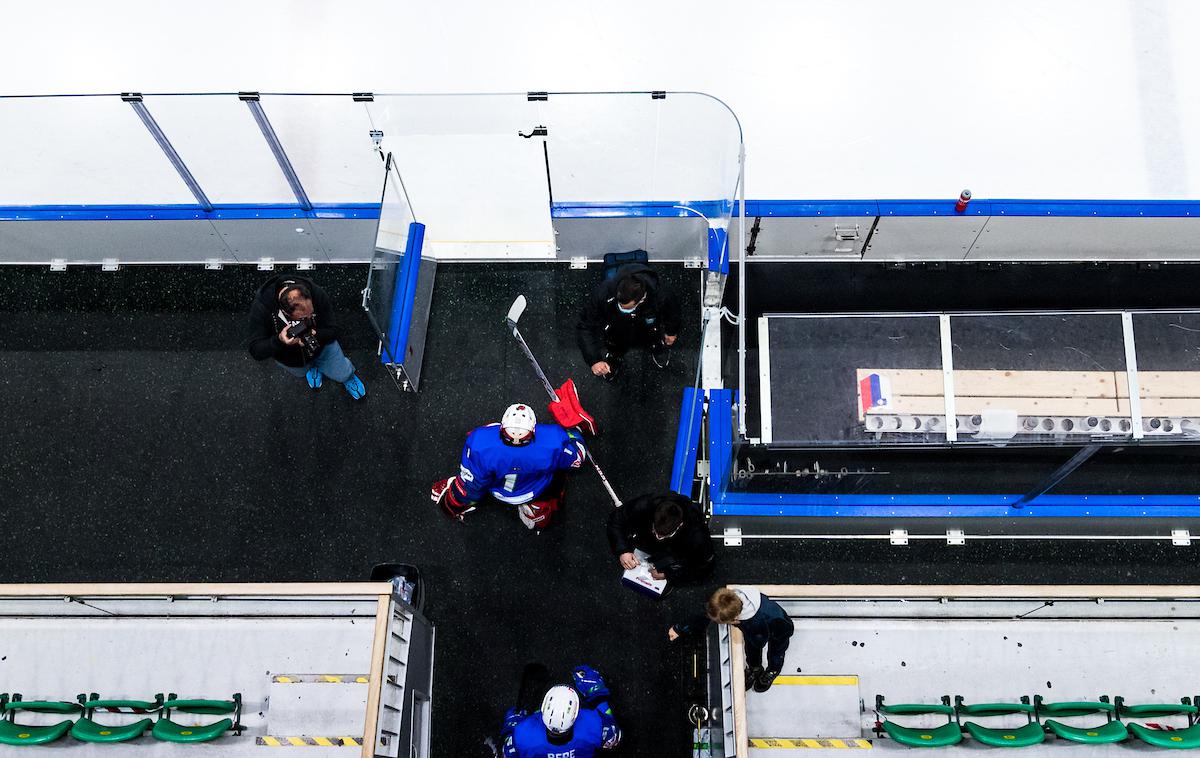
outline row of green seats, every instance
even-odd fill
[[[878,718],[875,732],[881,736],[884,731],[898,743],[911,747],[943,747],[958,744],[963,738],[964,731],[981,744],[996,747],[1026,747],[1044,742],[1047,732],[1067,741],[1094,745],[1121,742],[1132,735],[1145,744],[1160,748],[1187,749],[1200,747],[1200,709],[1186,696],[1179,703],[1127,704],[1120,695],[1111,701],[1106,695],[1095,701],[1046,702],[1040,694],[1031,700],[1027,695],[1014,703],[966,703],[961,695],[956,697],[952,706],[949,695],[943,696],[939,704],[887,704],[883,695],[877,695],[875,708]],[[908,727],[895,723],[891,717],[925,716],[946,715],[947,723],[931,728]],[[968,718],[982,719],[1023,714],[1027,723],[1015,728],[988,727]],[[1158,724],[1141,724],[1133,720],[1184,717],[1187,725],[1180,728],[1166,728]],[[1057,719],[1095,716],[1097,723],[1086,726],[1072,726]]]
[[[68,733],[80,741],[95,743],[113,743],[133,740],[149,730],[155,739],[177,743],[210,742],[230,730],[240,735],[242,728],[240,721],[242,702],[241,693],[235,693],[230,700],[180,699],[174,692],[165,697],[160,693],[151,701],[116,699],[103,699],[96,693],[77,695],[77,702],[44,700],[25,701],[20,693],[0,694],[0,745],[34,745],[54,742]],[[23,724],[17,720],[21,712],[59,715],[71,717],[50,725]],[[178,723],[172,719],[172,712],[226,717],[210,723],[198,726]],[[141,719],[129,724],[107,724],[97,720],[97,712],[143,715]]]

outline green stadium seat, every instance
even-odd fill
[[[38,745],[53,742],[63,737],[72,728],[73,720],[67,719],[51,725],[32,725],[16,723],[16,715],[23,711],[32,713],[55,714],[74,716],[82,710],[78,703],[58,701],[24,701],[20,693],[10,695],[0,695],[0,709],[3,713],[3,720],[0,720],[0,744],[13,745]]]
[[[883,695],[876,695],[876,712],[881,716],[900,716],[943,715],[947,717],[947,722],[936,727],[924,728],[902,726],[885,717],[876,731],[886,732],[890,738],[899,744],[911,747],[944,747],[958,744],[962,739],[962,733],[957,723],[953,720],[954,710],[949,703],[949,696],[943,696],[941,704],[886,704]]]
[[[152,734],[157,740],[179,743],[207,742],[216,739],[231,730],[240,735],[242,727],[240,723],[242,700],[240,693],[235,693],[230,700],[180,699],[172,692],[163,703],[159,718],[153,725]],[[180,724],[170,718],[173,711],[190,714],[221,716],[230,716],[205,725],[192,725]]]
[[[1045,735],[1041,725],[1034,720],[1034,707],[1027,696],[1023,696],[1019,703],[990,703],[966,704],[962,696],[956,696],[955,701],[955,712],[960,721],[963,716],[982,718],[1017,715],[1024,715],[1027,719],[1027,723],[1019,727],[999,728],[987,727],[973,721],[965,721],[962,726],[972,738],[982,744],[994,747],[1025,747],[1035,745],[1044,741]]]
[[[1158,728],[1138,723],[1127,723],[1128,731],[1143,743],[1156,747],[1171,749],[1192,749],[1200,747],[1200,723],[1197,719],[1200,711],[1192,702],[1190,698],[1182,698],[1179,704],[1166,703],[1130,705],[1125,702],[1119,695],[1115,700],[1117,719],[1155,719],[1182,716],[1187,718],[1187,727],[1175,729]]]
[[[1115,719],[1115,707],[1104,695],[1097,701],[1076,701],[1047,703],[1040,694],[1034,697],[1035,718],[1060,739],[1087,744],[1105,744],[1123,741],[1128,737],[1128,731],[1123,723]],[[1092,726],[1075,726],[1066,724],[1054,718],[1047,718],[1043,721],[1043,717],[1054,716],[1061,718],[1081,717],[1102,714],[1106,719],[1104,724]]]
[[[139,737],[152,727],[153,721],[147,716],[130,723],[116,725],[97,722],[94,715],[97,710],[115,713],[138,714],[150,714],[158,711],[162,705],[161,696],[154,701],[125,700],[117,699],[101,699],[98,694],[92,693],[89,697],[81,694],[78,698],[83,708],[84,716],[75,722],[70,731],[75,739],[86,742],[99,743],[112,743],[128,741]]]

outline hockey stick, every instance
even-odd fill
[[[527,301],[524,295],[518,295],[511,306],[506,317],[506,324],[540,379],[552,402],[558,403],[560,399],[519,330],[518,323],[527,306]],[[598,475],[603,485],[616,507],[622,507],[623,503],[594,457],[589,450],[587,458]]]

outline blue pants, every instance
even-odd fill
[[[345,383],[355,372],[354,366],[344,354],[339,344],[336,340],[324,346],[323,350],[308,364],[302,367],[293,367],[277,362],[280,367],[297,378],[304,379],[309,368],[316,367],[324,375],[340,383]]]

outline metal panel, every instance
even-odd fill
[[[235,258],[243,262],[251,262],[268,258],[276,262],[295,262],[305,258],[313,261],[328,262],[329,258],[306,218],[290,220],[258,220],[254,221],[238,220],[219,220],[211,222]],[[368,247],[363,252],[365,261],[369,252]]]
[[[966,260],[1135,260],[1195,260],[1200,257],[1200,246],[1195,242],[1200,229],[1200,218],[1041,218],[992,216]],[[930,223],[945,223],[948,219],[931,219]]]
[[[323,249],[331,262],[340,263],[369,263],[374,246],[376,224],[374,220],[327,219],[317,218],[308,220],[309,227],[316,236],[316,241]]]
[[[955,261],[964,259],[988,221],[987,217],[972,216],[954,217],[881,217],[863,254],[863,260],[869,261],[892,260],[938,260]]]
[[[755,248],[752,260],[779,256],[787,258],[857,259],[861,257],[874,221],[874,217],[810,217],[806,218],[762,218],[757,221],[758,232],[754,239]],[[837,229],[851,234],[857,226],[857,238],[848,240],[838,239]]]
[[[55,259],[62,259],[69,263],[98,263],[108,258],[114,258],[120,263],[201,263],[212,258],[227,262],[239,262],[239,255],[232,252],[208,220],[182,221],[150,221],[23,221],[0,224],[0,263],[48,264]],[[295,227],[291,222],[276,222]]]
[[[553,221],[556,238],[557,256],[560,261],[583,256],[592,261],[602,260],[604,254],[639,249],[647,250],[652,261],[678,261],[696,258],[703,260],[707,257],[707,225],[703,219],[695,217],[679,218],[558,218]]]

